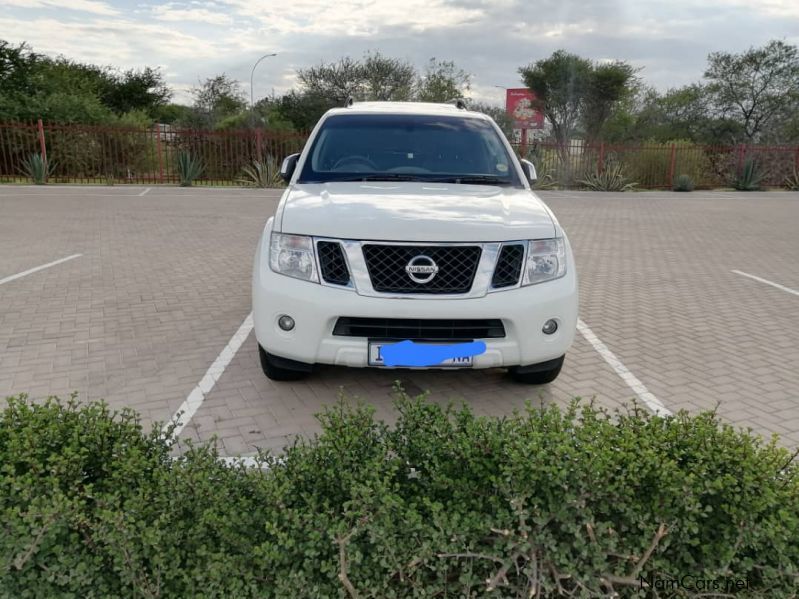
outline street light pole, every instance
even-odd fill
[[[255,70],[262,60],[268,57],[273,57],[278,55],[275,53],[270,53],[262,56],[256,61],[252,68],[251,73],[251,81],[250,79],[251,87],[251,112],[254,111],[254,74]]]

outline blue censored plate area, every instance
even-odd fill
[[[456,343],[435,342],[393,341],[369,340],[369,366],[398,367],[431,367],[468,368],[473,365],[473,357],[486,352],[486,344],[482,341],[475,341]]]

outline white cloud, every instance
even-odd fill
[[[200,2],[192,2],[191,5],[181,5],[177,3],[170,2],[162,5],[157,5],[152,8],[151,13],[154,17],[162,21],[179,22],[190,21],[215,25],[228,25],[232,24],[233,20],[232,16],[222,11],[199,7]]]
[[[90,13],[97,15],[113,16],[119,14],[118,11],[108,4],[99,0],[2,0],[2,5],[23,8],[39,9],[43,8],[52,9],[65,9]]]
[[[481,18],[486,13],[484,8],[471,8],[455,6],[445,0],[340,0],[336,2],[321,2],[317,0],[295,0],[291,2],[277,2],[273,0],[222,0],[238,14],[258,20],[270,31],[282,34],[303,34],[365,36],[375,35],[401,26],[416,31],[440,28],[452,28]]]

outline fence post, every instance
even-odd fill
[[[605,155],[605,145],[603,140],[600,144],[598,160],[597,170],[600,175],[604,169]]]
[[[795,169],[798,173],[799,171],[799,147],[798,145],[795,154]]]
[[[158,158],[159,168],[159,183],[164,184],[164,171],[162,150],[161,143],[161,129],[160,124],[156,123],[154,127],[156,134],[156,145]]]
[[[256,157],[259,163],[263,163],[262,149],[263,137],[263,132],[259,127],[256,131]]]
[[[675,172],[676,164],[676,144],[671,144],[671,153],[669,173],[669,179],[667,183],[668,187],[672,187],[674,183]]]
[[[47,159],[45,138],[42,119],[39,117],[37,124],[38,136],[40,147],[41,155],[42,159],[45,164],[47,163]]]

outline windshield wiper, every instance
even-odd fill
[[[487,175],[466,175],[462,176],[454,175],[452,176],[432,178],[427,181],[442,183],[469,184],[481,184],[504,185],[512,185],[510,181],[498,177]]]
[[[385,173],[381,174],[370,174],[356,175],[348,177],[332,179],[326,182],[346,182],[369,181],[428,181],[429,179],[408,174],[392,173]]]

